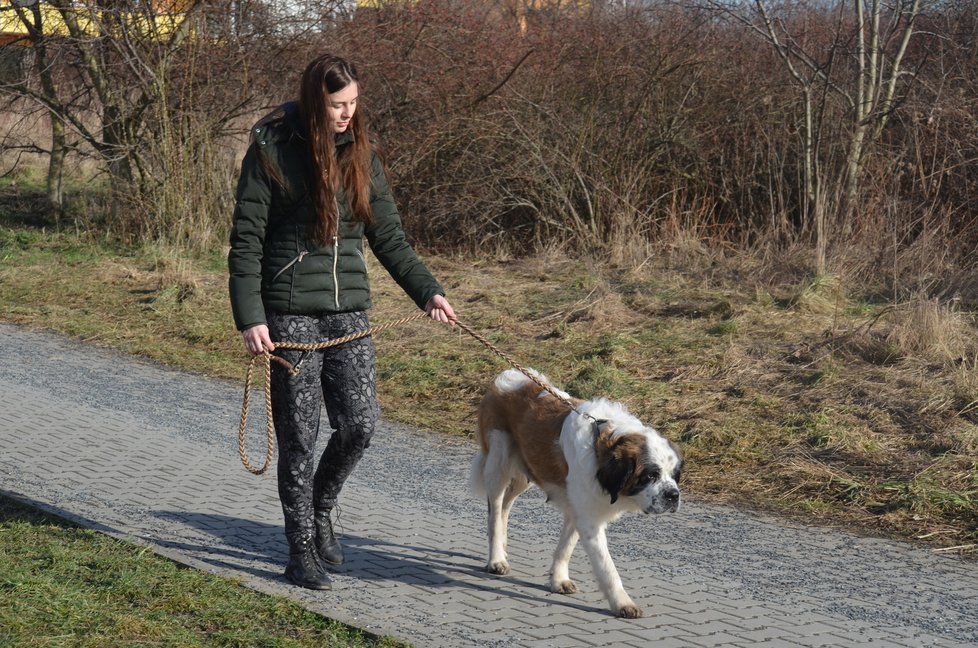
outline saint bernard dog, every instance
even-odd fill
[[[478,411],[478,440],[481,448],[471,463],[470,484],[475,494],[488,500],[489,573],[503,575],[510,572],[506,551],[508,518],[516,498],[534,482],[564,514],[563,528],[552,562],[550,585],[552,592],[568,594],[578,591],[569,574],[569,561],[578,539],[582,541],[598,583],[612,610],[618,617],[637,618],[643,613],[626,592],[608,550],[605,527],[627,510],[658,514],[677,511],[680,505],[679,479],[683,462],[678,447],[630,414],[623,405],[604,399],[584,401],[559,393],[575,405],[573,409],[522,373],[513,369],[500,373],[484,397]],[[549,385],[545,377],[531,371],[536,378]]]

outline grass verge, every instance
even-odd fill
[[[8,497],[0,496],[0,645],[26,647],[71,646],[75,647],[154,646],[320,647],[324,646],[392,648],[405,645],[388,638],[377,638],[317,615],[286,599],[259,594],[232,581],[181,566],[142,547],[117,540],[32,509]]]

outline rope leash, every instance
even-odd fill
[[[281,357],[272,355],[268,350],[252,356],[246,375],[244,394],[238,435],[239,455],[244,467],[253,474],[260,475],[266,472],[273,458],[275,435],[272,415],[271,394],[271,362],[276,362],[282,366],[293,376],[298,374],[302,360],[293,365]],[[251,464],[245,448],[245,432],[247,424],[255,367],[260,361],[263,365],[267,448],[264,464],[258,469]],[[481,335],[460,321],[455,320],[454,324],[478,341],[495,354],[546,391],[564,403],[580,416],[590,419],[596,430],[600,422],[589,414],[582,412],[563,394],[518,363]],[[315,343],[276,343],[276,348],[309,351],[321,350],[369,336],[428,316],[423,312],[415,315],[370,328],[342,337]]]
[[[485,346],[491,351],[506,362],[512,367],[516,369],[543,389],[571,408],[570,409],[580,416],[590,419],[596,425],[599,421],[589,414],[581,411],[563,394],[556,390],[556,388],[540,379],[539,376],[529,370],[518,363],[482,336],[460,321],[456,320],[455,324],[460,328]]]

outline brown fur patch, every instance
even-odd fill
[[[561,426],[571,408],[532,382],[514,391],[501,391],[492,386],[481,402],[478,414],[478,438],[484,452],[488,452],[488,433],[492,430],[499,430],[509,434],[517,451],[529,474],[530,479],[538,485],[549,484],[565,485],[568,467],[559,445]],[[583,401],[573,399],[575,405]]]

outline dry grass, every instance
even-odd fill
[[[430,257],[428,263],[445,285],[461,319],[519,361],[547,373],[558,386],[584,398],[601,395],[617,399],[683,446],[688,462],[686,490],[699,497],[780,511],[812,522],[838,524],[926,542],[937,549],[973,545],[978,539],[978,395],[976,330],[969,311],[921,297],[903,304],[866,304],[843,278],[764,286],[745,280],[738,266],[711,263],[683,273],[672,267],[678,258],[655,254],[629,268],[572,259],[556,251],[527,259]],[[123,252],[20,225],[0,228],[0,319],[52,329],[198,372],[241,380],[246,360],[228,313],[222,252],[208,259],[189,260],[172,251]],[[474,425],[473,411],[488,381],[507,365],[469,337],[422,320],[377,337],[380,390],[385,415],[436,433],[469,436]],[[370,262],[375,291],[374,324],[414,314],[415,308],[374,260]]]
[[[718,284],[716,279],[692,278],[647,263],[639,272],[627,272],[552,255],[471,267],[466,261],[432,260],[438,275],[451,278],[449,287],[462,317],[524,362],[549,374],[562,387],[581,396],[607,395],[627,403],[637,414],[683,444],[690,463],[687,486],[698,494],[754,507],[770,508],[820,522],[852,525],[879,533],[919,539],[945,547],[973,543],[978,536],[978,469],[975,446],[978,435],[978,400],[974,367],[975,329],[967,312],[916,301],[897,305],[866,305],[847,295],[841,278],[777,287],[778,299],[762,288]],[[429,404],[452,431],[466,435],[472,426],[471,413],[486,380],[504,365],[480,352],[474,341],[432,332],[420,324],[418,332],[381,345],[387,379],[415,383],[404,360],[411,348],[423,347],[417,368],[452,374],[452,398]],[[384,389],[387,408],[421,426],[426,423],[411,405],[417,391],[392,384]],[[381,281],[379,309],[384,313],[404,298]],[[909,332],[926,327],[912,342]]]
[[[886,339],[907,356],[913,356],[924,360],[945,363],[959,361],[974,351],[974,317],[961,312],[954,303],[949,304],[921,295],[912,299],[901,308],[896,310],[890,318],[894,325]]]

